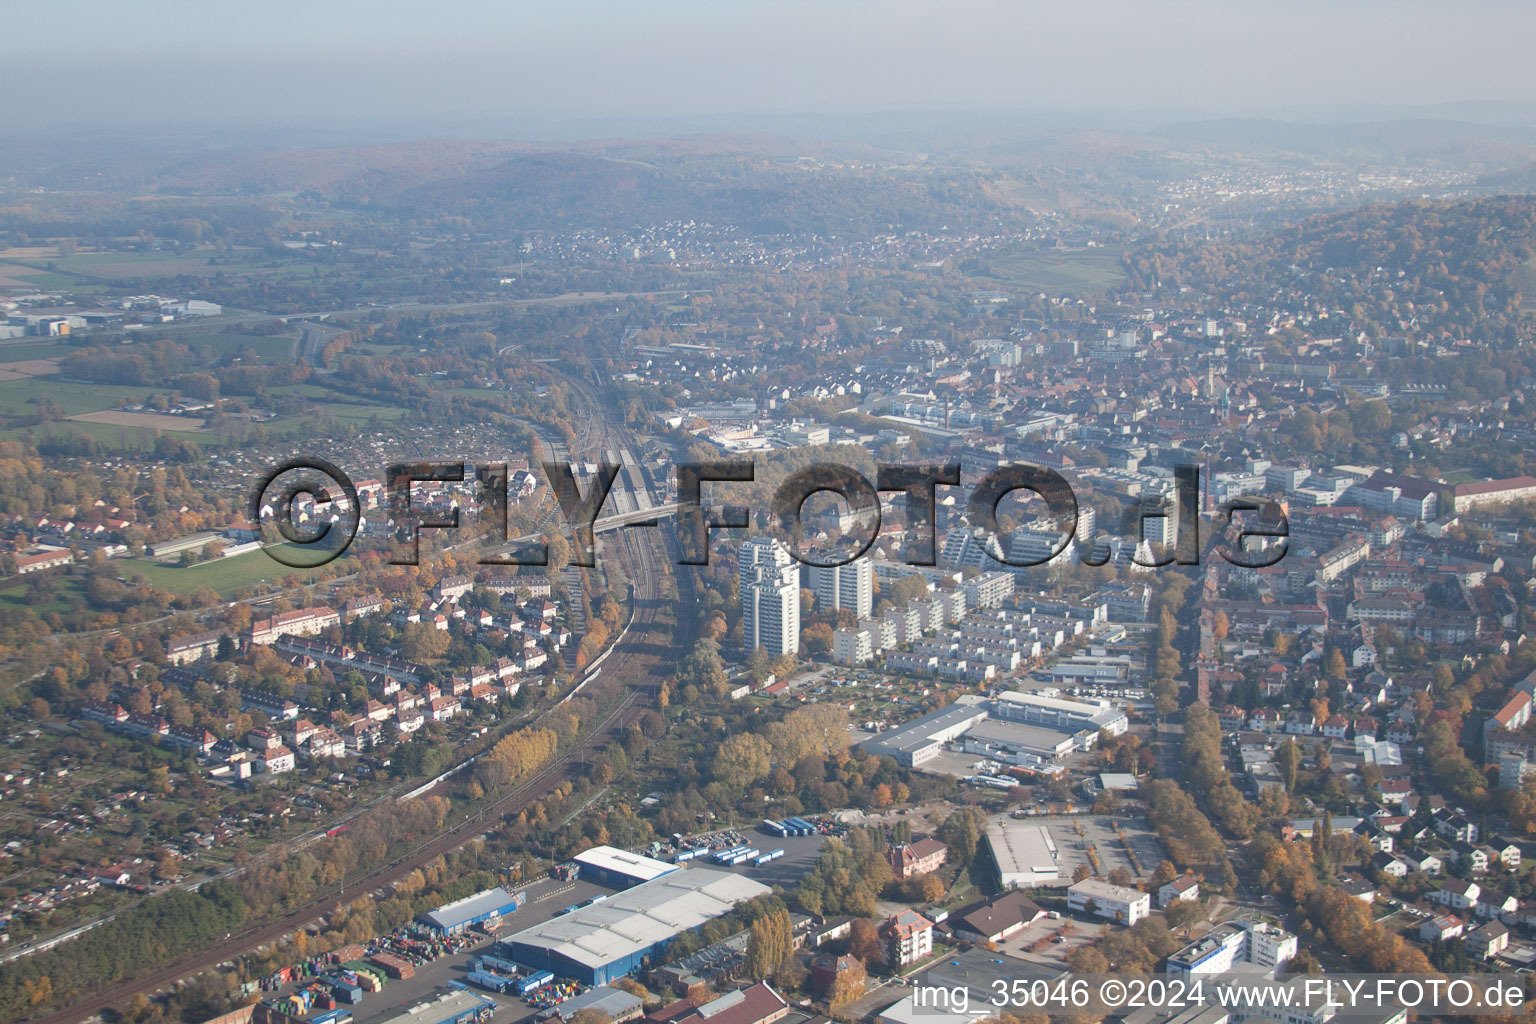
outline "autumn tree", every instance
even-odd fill
[[[867,988],[867,975],[864,959],[854,956],[854,962],[838,972],[827,994],[827,999],[834,1013],[863,996]]]
[[[859,917],[852,920],[848,948],[849,954],[867,965],[881,960],[883,953],[876,924],[868,918]]]
[[[714,764],[714,774],[716,779],[736,789],[741,789],[767,776],[770,765],[770,747],[768,741],[759,735],[748,733],[740,733],[731,736],[721,743],[717,751]]]
[[[793,956],[794,951],[790,918],[787,910],[780,909],[760,917],[751,927],[743,969],[747,976],[755,981],[765,980],[775,975]]]

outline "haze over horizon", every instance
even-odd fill
[[[1151,7],[1120,0],[1095,0],[1069,8],[979,0],[956,3],[780,0],[718,5],[678,0],[639,9],[606,0],[579,0],[556,9],[531,4],[493,5],[452,0],[434,7],[430,21],[401,3],[305,5],[286,0],[246,10],[167,0],[132,7],[82,0],[74,3],[29,6],[8,13],[13,39],[62,39],[61,47],[16,47],[0,69],[0,86],[11,99],[1,118],[13,129],[73,125],[191,124],[213,129],[340,120],[465,125],[480,121],[525,125],[532,134],[582,134],[673,122],[706,130],[904,111],[1169,112],[1165,115],[1306,117],[1365,110],[1403,117],[1444,111],[1458,117],[1529,119],[1532,100],[1524,47],[1536,23],[1536,7],[1492,0],[1456,6],[1371,0],[1341,8],[1312,0],[1260,8],[1191,0]]]

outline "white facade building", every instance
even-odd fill
[[[1130,927],[1151,913],[1151,894],[1091,878],[1074,883],[1068,890],[1068,904],[1070,909],[1076,912],[1091,912],[1099,916]]]
[[[771,538],[753,538],[743,543],[739,550],[739,590],[743,619],[743,648],[748,651],[761,647],[770,655],[794,654],[800,649],[800,599],[797,567],[791,555],[778,541]]]
[[[853,612],[859,620],[870,618],[873,608],[873,563],[865,556],[843,565],[827,567],[810,566],[810,580],[818,610],[844,610]]]

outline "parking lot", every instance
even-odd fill
[[[702,858],[694,863],[698,865],[743,874],[766,885],[789,887],[795,886],[814,864],[827,837],[820,835],[796,837],[777,837],[758,831],[744,834],[744,840],[765,853],[779,849],[785,850],[784,856],[761,867],[746,864],[731,868],[720,868],[707,859]]]

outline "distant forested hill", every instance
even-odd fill
[[[1536,285],[1531,263],[1536,257],[1536,196],[1507,196],[1456,202],[1415,202],[1367,207],[1309,218],[1300,224],[1255,243],[1170,241],[1155,243],[1127,256],[1126,263],[1133,285],[1142,288],[1187,286],[1235,305],[1308,316],[1342,311],[1347,319],[1337,326],[1341,333],[1353,322],[1371,334],[1408,334],[1428,340],[1470,338],[1477,341],[1509,343],[1532,335],[1533,319],[1524,307]]]
[[[858,238],[886,231],[949,227],[988,230],[1027,223],[1027,215],[995,192],[985,177],[965,171],[783,163],[750,153],[660,164],[566,152],[519,154],[495,166],[450,175],[393,193],[365,188],[341,188],[339,198],[360,200],[420,217],[467,217],[481,230],[569,228],[618,229],[678,220],[736,226],[753,234],[814,233]]]
[[[989,234],[1026,227],[1040,219],[1015,197],[1005,172],[952,165],[933,165],[862,151],[801,159],[797,154],[819,150],[813,142],[727,139],[605,144],[583,149],[456,141],[189,157],[149,170],[136,167],[107,191],[44,197],[22,192],[9,207],[0,201],[0,226],[37,235],[90,233],[88,226],[128,235],[141,228],[155,231],[176,218],[194,218],[222,226],[235,217],[241,230],[281,221],[300,209],[324,218],[329,210],[341,212],[353,225],[388,221],[485,237],[527,230],[625,231],[679,220],[735,227],[751,235],[823,235],[849,240],[890,232],[941,229]]]

